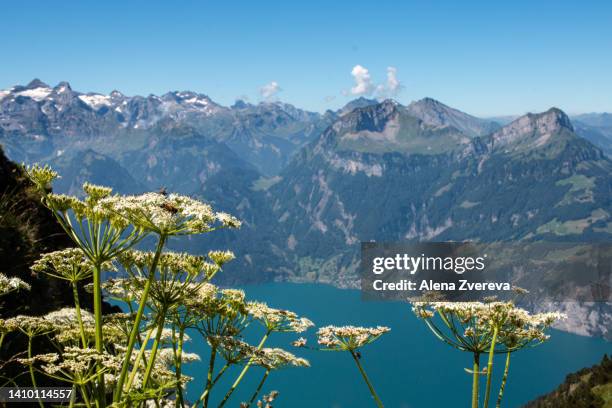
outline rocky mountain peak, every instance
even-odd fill
[[[349,102],[341,108],[338,112],[340,114],[345,114],[350,112],[356,109],[378,104],[379,102],[375,99],[369,99],[362,96]]]
[[[425,97],[420,100],[412,103],[433,107],[436,108],[441,108],[448,109],[449,107],[441,102],[433,98],[429,97]]]
[[[335,123],[334,128],[337,131],[345,130],[358,131],[370,131],[379,132],[383,130],[388,121],[398,113],[401,105],[397,102],[388,98],[387,100],[376,104],[354,109],[353,111],[344,115]]]
[[[454,127],[468,136],[482,136],[490,133],[498,127],[495,123],[478,118],[450,107],[430,97],[426,97],[418,101],[413,102],[406,107],[406,111],[411,115],[420,119],[424,122],[431,125],[443,127],[450,126]]]
[[[49,85],[41,81],[40,79],[36,78],[26,85],[25,89],[47,88],[49,88]]]
[[[574,129],[568,116],[561,110],[554,107],[544,112],[535,114],[529,113],[516,119],[493,134],[492,139],[493,144],[498,147],[514,143],[529,144],[533,147],[538,147],[544,145],[552,139],[552,136],[564,131],[574,132]]]
[[[574,129],[570,119],[567,114],[561,110],[555,107],[551,107],[548,111],[535,115],[531,115],[536,125],[541,131],[550,130],[559,130],[562,128],[572,131],[574,131]]]
[[[430,97],[426,97],[417,101],[413,101],[407,106],[407,110],[411,112],[416,113],[422,112],[425,114],[436,115],[440,116],[446,114],[450,111],[455,110],[437,100]]]
[[[359,108],[355,109],[353,113],[364,113],[371,114],[379,116],[384,116],[398,112],[403,106],[398,102],[392,99],[386,99],[382,101],[378,101],[374,104],[369,105]]]
[[[239,99],[235,101],[235,103],[230,107],[233,109],[245,109],[251,107],[252,105],[248,103],[241,99]]]
[[[53,88],[53,93],[59,95],[67,93],[71,94],[72,93],[72,89],[69,83],[65,81],[63,81],[59,83]]]

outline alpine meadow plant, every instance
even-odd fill
[[[31,285],[16,277],[8,277],[2,273],[0,273],[0,298],[11,293],[21,291],[27,291],[31,290]],[[0,319],[0,351],[2,347],[5,339],[8,334],[19,330],[18,320],[14,318],[8,319]],[[0,379],[5,380],[4,384],[12,383],[14,381],[12,378],[8,378],[3,375],[0,375]],[[28,351],[31,356],[31,344],[28,337]],[[3,368],[6,362],[1,362],[0,368]]]
[[[0,274],[0,296],[8,294],[15,291],[22,290],[30,290],[31,288],[29,284],[20,279],[16,277],[12,277],[10,278],[1,273]]]
[[[345,351],[350,353],[358,368],[367,386],[372,397],[379,408],[384,407],[361,363],[362,355],[360,351],[362,347],[372,343],[391,330],[390,328],[381,326],[375,327],[337,326],[326,326],[319,329],[317,333],[318,338],[319,350],[326,351]],[[306,343],[306,339],[300,338],[293,345],[299,347],[304,347]]]
[[[206,234],[224,228],[240,228],[240,221],[227,213],[215,212],[211,206],[189,197],[161,192],[130,196],[115,195],[110,188],[88,184],[83,185],[84,198],[51,193],[51,184],[58,175],[49,167],[31,166],[24,170],[42,195],[42,200],[75,244],[74,248],[44,254],[31,268],[34,275],[42,274],[69,282],[73,289],[74,308],[65,308],[41,317],[21,316],[0,322],[1,335],[18,330],[28,338],[28,355],[17,360],[30,372],[32,385],[36,386],[36,372],[59,382],[70,384],[76,394],[69,406],[103,407],[168,406],[184,407],[190,405],[184,396],[185,386],[193,379],[183,374],[183,365],[202,358],[185,350],[191,339],[187,332],[198,333],[198,340],[209,344],[211,350],[207,380],[200,398],[190,406],[208,407],[211,395],[220,378],[233,366],[242,367],[236,379],[220,400],[219,408],[226,404],[252,366],[262,367],[265,373],[245,406],[269,404],[277,398],[278,392],[274,391],[257,400],[270,373],[285,367],[309,367],[309,362],[282,349],[263,347],[272,333],[300,333],[314,325],[311,321],[292,312],[269,307],[265,303],[249,301],[242,290],[219,288],[210,282],[235,255],[230,251],[213,251],[201,256],[165,250],[168,240],[178,236]],[[32,338],[46,337],[58,352],[32,355]],[[265,333],[256,347],[244,341],[244,332],[253,324],[261,325]],[[29,288],[25,282],[0,276],[0,293]],[[102,294],[124,305],[122,313],[102,314]],[[79,292],[81,285],[93,293],[93,314],[81,307]],[[134,248],[147,236],[155,239],[155,251],[143,251]],[[102,281],[102,271],[118,271],[118,276]]]
[[[438,339],[458,350],[471,353],[473,357],[473,368],[464,370],[473,376],[471,404],[472,408],[478,408],[480,395],[479,380],[481,375],[486,375],[485,391],[483,407],[488,408],[491,397],[491,384],[493,373],[494,354],[506,354],[506,363],[496,406],[500,407],[508,375],[511,354],[524,348],[537,346],[549,338],[545,331],[558,320],[566,317],[561,313],[551,313],[531,314],[527,311],[516,306],[513,301],[497,301],[493,299],[488,299],[484,302],[412,301],[413,311],[417,317],[423,320],[427,326]],[[481,370],[480,361],[481,355],[488,355],[487,367]]]

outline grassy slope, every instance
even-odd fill
[[[566,378],[565,382],[552,392],[541,397],[525,405],[524,408],[612,408],[612,359],[605,355],[600,364],[589,368],[585,368],[575,373],[569,374]]]

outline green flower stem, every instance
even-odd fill
[[[474,353],[473,370],[472,369],[473,374],[472,397],[472,408],[479,408],[479,386],[480,364],[480,353]]]
[[[489,352],[487,370],[487,375],[485,395],[484,404],[484,408],[488,408],[489,404],[491,385],[493,364],[495,349],[499,327],[495,326]]]
[[[73,290],[73,294],[76,313],[77,320],[79,325],[82,343],[83,348],[87,348],[87,342],[84,329],[84,325],[82,319],[80,303],[79,299],[77,282],[73,281],[71,284]]]
[[[230,364],[226,363],[221,369],[216,376],[212,382],[210,389],[206,389],[200,397],[192,406],[192,408],[196,408],[199,403],[208,395],[210,391],[215,385],[224,373],[230,366]]]
[[[352,350],[349,350],[358,367],[360,372],[368,387],[370,392],[376,403],[377,407],[381,408],[385,407],[376,393],[373,386],[372,385],[359,360],[360,360],[356,353]]]
[[[146,347],[150,339],[155,328],[153,325],[148,331],[145,339],[142,343],[139,353],[135,360],[135,363],[127,383],[125,389],[129,391],[132,385],[139,368],[141,359],[146,365],[146,362],[144,356],[145,350],[146,352]]]
[[[91,408],[91,404],[87,395],[87,391],[85,387],[82,384],[80,387],[82,396],[86,406],[89,408]]]
[[[182,356],[184,336],[184,327],[180,325],[179,332],[178,343],[176,351],[176,363],[175,361],[176,369],[175,373],[177,381],[176,390],[176,408],[183,408],[184,404],[183,388],[180,383],[182,367]]]
[[[219,408],[223,407],[237,387],[252,364],[254,357],[251,357],[235,381],[221,402],[218,407]],[[271,332],[272,331],[268,330],[261,340],[257,348],[257,351],[260,351],[263,347]]]
[[[259,384],[251,398],[247,404],[246,407],[247,408],[255,401],[263,386],[270,373],[270,369],[267,369]]]
[[[103,353],[102,313],[102,304],[101,281],[101,266],[99,262],[94,264],[93,280],[94,292],[94,305],[95,327],[95,343],[96,349],[99,353]],[[105,396],[104,377],[101,373],[98,377],[98,397],[96,401],[103,408],[105,407]],[[99,365],[99,370],[101,370],[101,366]]]
[[[143,380],[142,387],[146,388],[151,375],[157,352],[159,347],[162,334],[164,326],[166,313],[166,309],[162,309],[160,312],[159,319],[156,336],[153,344],[146,368],[145,373]]]
[[[151,285],[155,277],[155,272],[167,236],[161,235],[159,239],[155,254],[150,268],[149,269],[149,276],[144,288],[135,319],[129,338],[125,357],[122,366],[121,372],[116,385],[116,389],[113,401],[115,402],[119,402],[123,391],[123,387],[130,362],[131,355],[140,329],[140,323],[142,319]]]
[[[33,367],[33,364],[29,363],[29,369],[32,385],[35,388],[37,388],[37,385]],[[31,359],[32,357],[32,342],[33,336],[28,336],[28,349],[27,347],[28,358]],[[38,402],[41,408],[44,408],[44,405],[40,399],[38,399]]]
[[[497,400],[496,407],[496,408],[500,408],[506,384],[509,371],[510,360],[511,354],[510,352],[507,352],[504,372],[500,389]]]
[[[69,404],[69,408],[73,408],[76,398],[76,384],[73,383],[72,388],[71,396]]]
[[[1,349],[4,339],[6,335],[6,333],[4,332],[0,334],[0,349]]]
[[[210,391],[212,387],[212,377],[214,370],[215,361],[217,352],[217,345],[214,343],[211,347],[211,352],[209,362],[209,367],[207,375],[207,381],[206,385],[204,398],[203,405],[204,408],[208,407],[208,403],[210,394]]]

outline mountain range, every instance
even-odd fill
[[[232,247],[241,259],[224,277],[228,283],[273,280],[328,283],[355,288],[358,281],[359,243],[363,241],[534,240],[609,242],[612,235],[611,123],[609,114],[583,115],[571,118],[557,108],[501,122],[477,118],[428,97],[405,106],[393,100],[356,99],[340,109],[321,113],[309,112],[281,102],[265,102],[255,105],[240,101],[226,108],[205,95],[189,91],[128,97],[115,90],[108,95],[75,92],[65,81],[53,87],[38,80],[0,92],[0,141],[11,160],[50,163],[64,176],[55,188],[62,192],[78,193],[83,180],[110,185],[122,194],[162,188],[199,197],[241,218],[246,226],[240,231],[174,243],[195,252],[209,246]],[[598,320],[575,321],[568,329],[579,333],[608,335],[610,313]]]

